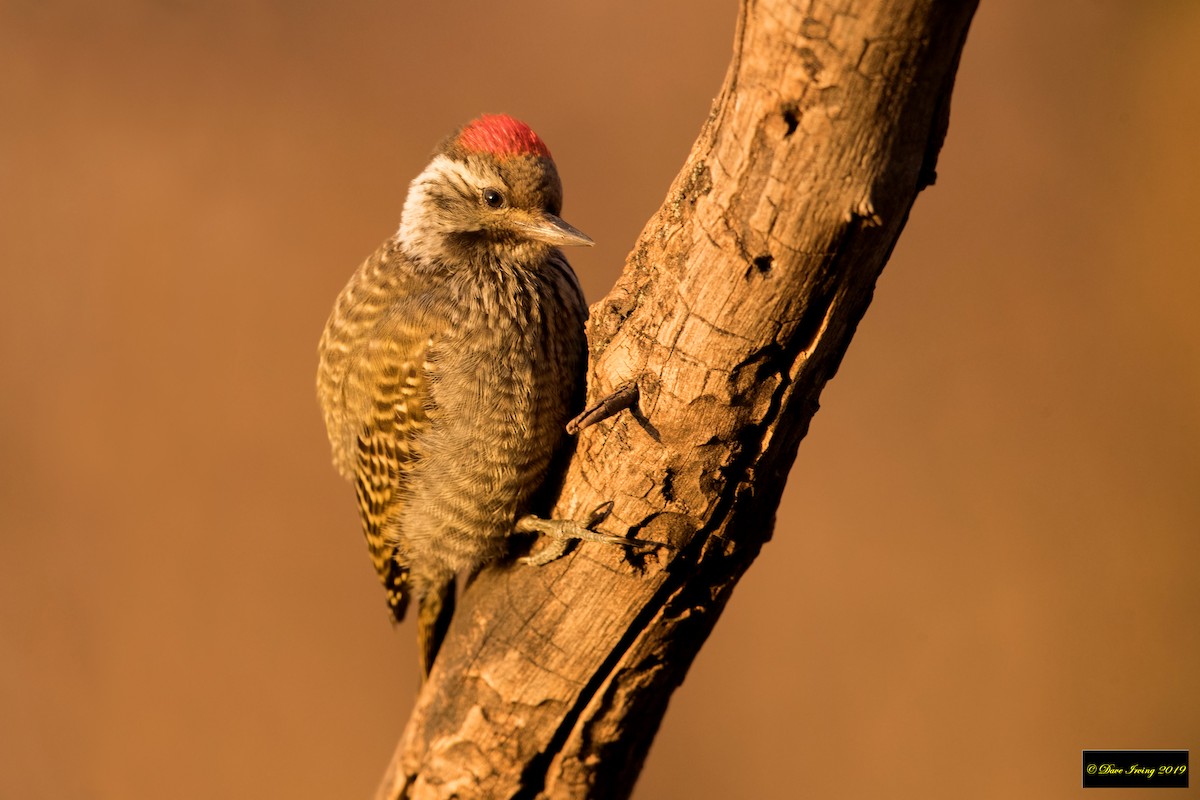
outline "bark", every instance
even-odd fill
[[[581,431],[554,516],[579,519],[607,499],[615,505],[600,531],[671,543],[674,548],[637,553],[599,544],[583,544],[566,557],[540,568],[516,563],[486,569],[464,592],[443,649],[421,694],[378,794],[379,798],[623,797],[629,794],[667,704],[737,582],[769,536],[784,482],[824,385],[834,374],[917,194],[931,180],[945,131],[954,76],[975,0],[743,0],[733,58],[718,100],[663,205],[644,229],[614,290],[591,309],[589,399],[592,404],[624,386],[638,387],[634,406]]]

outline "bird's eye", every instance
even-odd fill
[[[503,206],[505,201],[503,195],[497,190],[491,188],[483,189],[482,196],[484,203],[492,208],[499,208]]]

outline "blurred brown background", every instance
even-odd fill
[[[566,216],[601,244],[572,255],[591,303],[602,297],[694,139],[727,66],[736,12],[733,1],[592,4],[129,0],[104,4],[26,1],[0,4],[0,263],[3,269],[0,516],[0,796],[7,798],[368,797],[381,773],[417,690],[413,627],[392,630],[362,542],[350,487],[334,476],[313,393],[316,341],[336,293],[358,262],[395,229],[406,187],[440,137],[480,111],[504,110],[529,120],[553,148],[567,185]],[[1078,797],[1081,747],[1200,747],[1200,316],[1198,181],[1200,5],[1190,0],[984,0],[964,52],[938,185],[923,194],[795,466],[773,541],[747,576],[669,711],[640,783],[637,798]]]

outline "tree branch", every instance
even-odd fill
[[[955,71],[975,1],[847,0],[832,3],[743,0],[731,65],[717,103],[665,202],[643,231],[615,288],[591,310],[589,400],[593,406],[622,387],[637,387],[635,404],[581,431],[555,516],[578,519],[608,499],[615,503],[601,530],[674,545],[642,553],[588,543],[548,566],[503,565],[483,571],[465,592],[430,679],[424,687],[377,797],[624,797],[630,792],[662,714],[738,580],[770,535],[784,481],[826,381],[834,374],[917,194],[929,182],[945,132]]]

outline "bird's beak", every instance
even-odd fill
[[[594,243],[592,239],[557,216],[548,212],[542,212],[514,221],[513,225],[518,232],[530,238],[556,246],[592,246]]]

